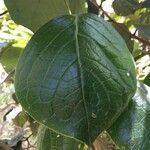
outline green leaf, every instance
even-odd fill
[[[12,71],[15,67],[18,60],[20,54],[22,50],[22,48],[15,47],[11,46],[7,47],[6,49],[3,53],[1,57],[0,61],[4,67],[4,69],[8,72]]]
[[[144,82],[146,85],[150,86],[150,73],[145,77]]]
[[[150,132],[149,128],[150,124],[150,87],[147,86],[141,83],[139,83],[138,86],[136,93],[129,105],[125,111],[113,125],[108,131],[114,141],[115,142],[120,146],[124,146],[126,150],[148,150],[150,147],[150,142],[149,144],[150,138]]]
[[[145,12],[147,13],[142,13],[137,16],[133,18],[132,19],[131,21],[136,28],[138,29],[140,37],[141,36],[142,37],[150,40],[150,11]]]
[[[83,144],[78,141],[77,141],[74,139],[67,137],[61,135],[52,131],[45,127],[46,126],[41,125],[39,128],[38,137],[38,141],[37,150],[87,150],[87,147]]]
[[[122,23],[112,23],[112,24],[115,28],[120,34],[125,41],[127,46],[131,53],[133,50],[134,43],[132,39],[131,41],[131,37],[130,32],[126,25]]]
[[[132,55],[135,59],[139,57],[140,54],[141,56],[141,46],[139,42],[134,41],[133,49],[132,54]]]
[[[15,43],[13,43],[4,48],[3,48],[2,52],[3,51],[0,57],[0,62],[4,67],[4,68],[7,72],[11,72],[15,68],[18,61],[20,55],[22,51],[25,46],[25,44],[28,42],[24,40],[19,40]]]
[[[111,25],[96,15],[92,14],[84,14],[75,16],[67,15],[56,18],[50,21],[34,34],[20,58],[16,71],[15,87],[17,96],[25,110],[39,122],[58,132],[78,139],[88,144],[91,144],[101,132],[110,126],[120,114],[123,109],[127,106],[129,101],[135,93],[136,85],[136,80],[135,69],[132,57],[124,42],[121,37]]]
[[[24,125],[28,120],[28,115],[23,111],[22,111],[13,119],[13,123],[17,126],[23,127]]]
[[[42,1],[36,0],[32,1],[32,5],[30,0],[5,0],[6,7],[8,8],[10,14],[12,19],[18,24],[20,24],[30,29],[34,32],[38,29],[48,21],[54,17],[66,14],[70,14],[69,13],[70,10],[73,14],[78,13],[82,13],[86,12],[85,5],[85,0],[46,0]],[[70,9],[69,11],[68,7],[70,7]]]
[[[140,4],[139,4],[138,0],[114,0],[113,5],[112,3],[113,8],[117,15],[124,16],[126,16],[134,13],[137,9],[141,8]]]
[[[148,0],[144,0],[141,4],[143,7],[144,8],[150,8],[150,1]]]

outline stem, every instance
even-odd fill
[[[6,15],[4,14],[8,13],[8,10],[4,11],[2,14],[1,12],[0,16]]]

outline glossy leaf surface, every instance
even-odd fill
[[[41,28],[31,39],[24,51],[20,59],[16,70],[15,87],[17,96],[25,110],[39,122],[41,122],[50,128],[58,132],[78,139],[88,144],[91,144],[101,132],[109,127],[116,119],[127,105],[129,101],[135,93],[136,85],[135,70],[133,61],[130,53],[121,37],[111,25],[95,15],[89,14],[85,14],[77,16],[63,16],[53,19]]]
[[[74,139],[63,136],[56,133],[50,130],[44,126],[40,125],[38,135],[37,150],[87,150],[87,147],[83,144],[78,141],[77,141]]]
[[[125,150],[148,150],[150,147],[150,142],[149,144],[150,138],[150,133],[149,129],[150,123],[150,87],[141,83],[139,83],[138,86],[137,91],[133,99],[129,104],[129,105],[125,111],[113,125],[108,131],[114,141],[120,146],[126,147],[125,148]]]

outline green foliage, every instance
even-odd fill
[[[139,31],[140,36],[145,38],[146,39],[150,39],[150,9],[149,11],[143,12],[133,17],[131,21],[133,24]]]
[[[150,1],[148,0],[144,0],[144,2],[142,4],[143,7],[146,8],[150,8]]]
[[[83,143],[91,146],[95,139],[101,145],[104,141],[99,142],[97,136],[107,129],[115,142],[119,145],[121,149],[130,150],[148,150],[150,146],[149,142],[150,138],[149,124],[150,120],[149,114],[150,108],[149,104],[150,98],[150,88],[143,84],[150,85],[150,76],[147,72],[149,63],[144,56],[150,52],[149,46],[150,34],[150,0],[114,0],[112,5],[116,14],[110,14],[103,10],[103,4],[99,7],[94,0],[88,1],[88,11],[99,14],[105,19],[109,19],[110,24],[105,21],[100,17],[90,14],[81,14],[86,12],[85,0],[64,0],[60,1],[56,0],[33,1],[13,0],[4,0],[12,19],[17,23],[23,25],[31,30],[35,33],[24,50],[23,50],[32,33],[10,21],[9,15],[0,20],[0,61],[7,72],[12,71],[18,63],[16,71],[15,84],[17,99],[23,107],[36,121],[35,121],[23,111],[13,120],[15,124],[22,127],[27,120],[30,124],[33,135],[36,135],[39,123],[44,124],[40,126],[38,137],[38,150],[71,150],[86,150],[91,148],[85,147]],[[143,80],[144,84],[138,83],[138,87],[136,92],[136,78]],[[135,73],[135,69],[133,58],[135,59],[137,75]],[[18,59],[22,51],[23,53],[18,62]],[[136,61],[141,59],[143,62]],[[102,3],[107,1],[101,0]],[[148,76],[144,80],[147,73]],[[70,15],[71,11],[73,15]]]
[[[150,73],[145,77],[144,82],[146,85],[150,86]]]
[[[12,71],[15,67],[18,61],[18,59],[23,49],[22,47],[18,47],[16,44],[12,44],[10,45],[6,46],[8,47],[3,48],[3,52],[0,59],[1,59],[0,61],[4,67],[7,72],[8,72]],[[25,43],[23,43],[24,45],[25,47]]]
[[[23,25],[28,28],[32,30],[34,32],[47,22],[54,17],[66,14],[70,14],[69,13],[70,10],[73,14],[76,13],[81,13],[86,12],[85,4],[85,0],[46,0],[42,1],[36,0],[32,1],[32,5],[30,0],[5,0],[5,3],[8,9],[13,20],[17,23]]]
[[[138,2],[138,0],[114,0],[113,5],[112,5],[117,15],[126,16],[134,13],[137,9],[141,8],[141,7]]]
[[[38,142],[37,150],[87,150],[87,148],[84,144],[80,143],[80,142],[68,137],[66,137],[54,132],[54,131],[49,130],[49,129],[42,125],[39,127],[38,138],[37,144]]]
[[[136,80],[134,64],[131,55],[124,42],[120,36],[109,23],[105,22],[103,19],[91,14],[83,14],[85,15],[73,16],[61,16],[50,21],[34,34],[24,51],[17,66],[15,84],[16,93],[22,105],[27,112],[37,120],[50,128],[59,132],[78,139],[88,144],[91,144],[101,132],[110,127],[126,106],[134,94],[136,87]],[[96,29],[101,29],[100,31]]]
[[[21,112],[13,119],[13,123],[18,126],[23,127],[24,125],[28,120],[28,115],[23,111]]]
[[[108,131],[114,141],[120,146],[124,146],[126,150],[148,150],[150,147],[150,142],[149,144],[150,138],[150,133],[149,129],[150,123],[150,87],[147,86],[141,83],[138,83],[138,87],[135,95],[129,105],[119,118]]]
[[[11,20],[10,19],[9,15],[5,15],[7,16],[3,19],[0,19],[1,24],[0,39],[0,43],[3,43],[0,46],[0,62],[3,66],[6,72],[8,72],[8,73],[15,69],[16,65],[18,61],[18,59],[22,51],[26,45],[31,36],[31,33],[26,29],[22,27],[18,26]]]

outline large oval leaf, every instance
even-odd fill
[[[77,141],[74,139],[66,137],[56,133],[55,132],[50,130],[44,126],[42,124],[39,128],[38,136],[37,149],[40,150],[87,150],[87,147],[83,144],[78,141]]]
[[[120,146],[125,147],[126,150],[149,150],[150,146],[150,132],[149,128],[150,124],[150,87],[147,86],[141,83],[139,83],[138,86],[137,91],[135,95],[126,110],[113,125],[108,131],[115,142]]]
[[[34,32],[38,29],[48,21],[54,17],[61,15],[69,14],[70,9],[72,13],[82,13],[86,12],[85,4],[85,0],[41,0],[43,1],[36,0],[32,0],[32,5],[30,0],[5,0],[5,3],[8,9],[12,19],[17,23],[22,25],[30,29]]]
[[[84,14],[77,16],[64,16],[53,19],[41,28],[32,38],[25,49],[19,61],[16,71],[16,75],[15,86],[17,95],[22,105],[35,119],[56,131],[78,139],[88,144],[92,143],[95,139],[103,130],[108,128],[116,119],[127,105],[134,94],[136,87],[135,69],[131,54],[127,48],[125,43],[120,36],[109,23],[106,23],[103,19],[91,14]]]

